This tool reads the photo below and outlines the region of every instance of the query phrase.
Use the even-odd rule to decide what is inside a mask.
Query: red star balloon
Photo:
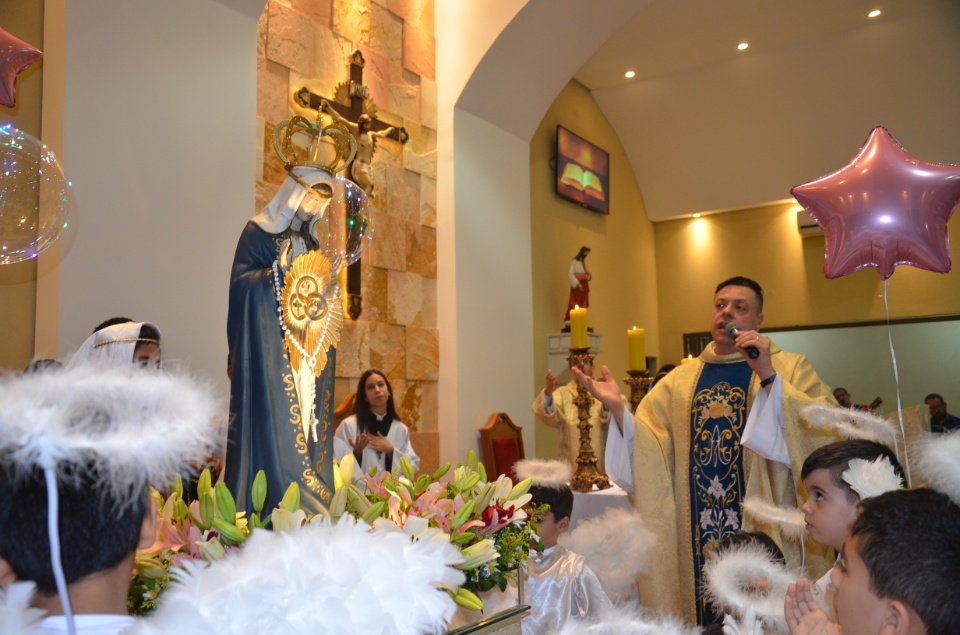
[[[872,130],[866,141],[848,165],[833,173],[791,189],[791,193],[825,231],[825,256],[824,271],[827,278],[839,278],[868,266],[875,267],[883,279],[889,278],[897,265],[905,264],[945,274],[952,266],[946,225],[960,201],[960,165],[929,163],[920,160],[903,148],[885,128],[878,126]]]
[[[18,39],[0,28],[0,104],[11,108],[15,106],[16,100],[16,77],[31,64],[42,56],[42,51]]]

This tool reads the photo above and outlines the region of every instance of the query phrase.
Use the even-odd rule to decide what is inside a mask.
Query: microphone
[[[734,338],[741,332],[741,328],[736,322],[728,322],[724,328],[725,332],[729,337]],[[747,356],[751,359],[755,359],[759,357],[759,350],[754,346],[747,346],[745,349]]]

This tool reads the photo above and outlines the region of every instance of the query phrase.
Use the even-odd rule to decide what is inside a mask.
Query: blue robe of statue
[[[317,443],[303,435],[299,402],[278,316],[278,305],[272,266],[283,242],[292,232],[288,229],[276,234],[269,233],[252,221],[244,228],[238,243],[231,274],[227,331],[232,371],[228,447],[224,481],[236,498],[238,509],[252,513],[251,488],[257,472],[264,469],[267,479],[267,497],[262,516],[270,513],[277,505],[291,482],[298,482],[301,490],[301,507],[312,514],[328,507],[333,491],[333,431],[335,348],[327,350],[327,363],[316,384]]]

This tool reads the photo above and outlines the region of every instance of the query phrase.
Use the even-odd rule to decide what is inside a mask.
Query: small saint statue
[[[565,327],[563,332],[569,331],[570,321],[570,311],[577,306],[584,308],[589,307],[589,283],[592,277],[586,266],[585,261],[591,250],[588,246],[582,246],[571,262],[568,272],[568,276],[571,287],[564,321]]]

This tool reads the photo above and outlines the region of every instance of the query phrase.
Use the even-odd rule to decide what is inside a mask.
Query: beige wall
[[[665,222],[656,224],[657,284],[660,299],[659,320],[661,327],[660,349],[665,360],[678,360],[682,354],[682,333],[707,331],[711,299],[717,282],[735,275],[744,275],[756,279],[765,289],[765,328],[885,319],[884,282],[872,267],[832,281],[823,275],[823,236],[802,238],[796,228],[796,205],[774,205],[723,214]],[[888,294],[891,318],[960,313],[960,274],[955,269],[946,275],[901,265],[889,280]],[[959,237],[956,219],[950,225],[952,258],[957,262]]]
[[[569,293],[567,273],[570,262],[583,244],[592,248],[586,263],[592,275],[588,324],[603,338],[597,364],[607,364],[618,379],[626,376],[627,356],[626,331],[634,325],[646,328],[647,355],[658,356],[657,295],[654,249],[654,227],[647,218],[641,194],[620,142],[587,89],[572,80],[556,98],[531,140],[530,155],[533,302],[534,308],[535,390],[542,390],[547,364],[547,335],[560,331]],[[611,211],[609,215],[598,214],[557,196],[555,192],[555,148],[557,123],[609,152],[611,165],[610,192]],[[556,456],[558,445],[557,433],[545,425],[536,424],[536,447],[538,456]],[[529,409],[514,416],[517,422],[533,422],[534,418]]]
[[[34,352],[34,328],[37,285],[37,261],[31,260],[11,265],[0,266],[0,364],[0,368],[20,370],[30,361]],[[16,87],[16,103],[14,107],[0,106],[0,124],[12,123],[16,127],[37,138],[41,138],[41,108],[43,60],[39,60],[18,75]],[[0,25],[12,35],[42,50],[43,46],[43,3],[30,0],[9,0],[0,4]]]

